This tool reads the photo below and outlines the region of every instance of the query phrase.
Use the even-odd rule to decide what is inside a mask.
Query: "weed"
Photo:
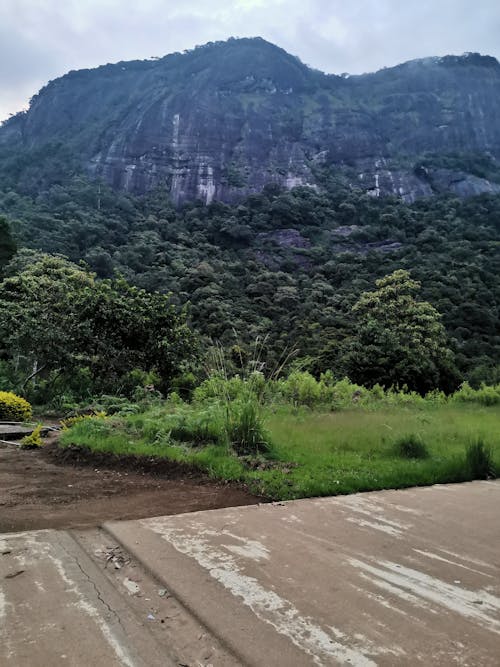
[[[263,452],[270,452],[270,447],[269,438],[265,431],[260,414],[259,406],[256,400],[251,397],[234,402],[229,407],[227,415],[227,432],[229,441],[235,451],[239,455],[251,454],[256,455]]]
[[[399,457],[405,459],[425,459],[429,457],[429,452],[426,445],[418,435],[410,434],[399,439],[394,443],[393,450],[394,454]]]
[[[495,477],[495,469],[490,448],[486,447],[482,439],[478,439],[478,440],[468,445],[466,449],[466,467],[474,479],[486,479]]]

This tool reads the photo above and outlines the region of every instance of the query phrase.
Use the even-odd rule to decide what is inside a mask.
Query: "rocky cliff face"
[[[337,174],[372,195],[394,194],[409,201],[438,192],[450,191],[462,197],[483,192],[500,192],[500,64],[493,58],[472,54],[414,61],[372,74],[351,77],[327,75],[311,69],[281,49],[261,39],[244,39],[205,45],[185,54],[174,54],[158,60],[126,62],[68,74],[50,83],[33,98],[29,111],[12,118],[0,128],[0,152],[27,151],[39,155],[47,145],[55,152],[61,147],[75,155],[89,174],[106,180],[116,188],[140,194],[158,185],[167,188],[176,204],[192,199],[235,201],[274,182],[289,188],[298,185],[318,186],[325,174]]]

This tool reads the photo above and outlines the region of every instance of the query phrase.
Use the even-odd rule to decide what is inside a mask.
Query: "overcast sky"
[[[0,0],[0,120],[26,107],[30,97],[47,82],[73,69],[92,67],[121,60],[142,59],[182,50],[210,41],[225,39],[231,36],[261,36],[281,46],[315,68],[332,73],[371,71],[418,57],[475,51],[500,57],[500,0],[343,0]]]

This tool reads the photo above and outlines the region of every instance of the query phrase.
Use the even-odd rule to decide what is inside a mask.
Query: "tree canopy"
[[[387,388],[406,385],[410,389],[423,393],[436,388],[452,390],[459,384],[459,377],[440,316],[436,309],[426,301],[418,301],[416,297],[421,288],[420,284],[411,278],[408,271],[398,270],[376,282],[376,290],[362,293],[353,307],[354,321],[353,330],[344,347],[344,361],[346,372],[354,382],[370,386],[378,384]]]
[[[74,263],[83,259],[99,279],[112,279],[117,270],[129,284],[150,292],[171,293],[171,302],[181,307],[189,303],[189,321],[207,345],[215,339],[228,349],[237,343],[248,355],[255,340],[264,341],[262,355],[274,367],[285,350],[297,349],[307,367],[318,374],[331,368],[337,375],[345,371],[339,354],[345,338],[351,335],[355,321],[354,305],[362,293],[372,289],[374,281],[401,268],[422,284],[419,299],[430,303],[441,315],[461,376],[474,384],[500,382],[500,254],[497,247],[500,228],[500,196],[484,195],[464,201],[450,196],[422,199],[409,205],[396,198],[376,198],[346,187],[333,173],[327,173],[321,190],[299,187],[285,193],[275,184],[233,206],[216,201],[208,207],[197,201],[176,210],[161,189],[139,199],[76,176],[33,197],[0,186],[0,211],[14,221],[18,245],[67,256]]]
[[[0,276],[3,269],[15,254],[17,247],[15,242],[11,233],[10,227],[6,218],[0,215]]]
[[[131,285],[123,278],[98,280],[95,275],[63,258],[24,250],[9,267],[8,275],[0,284],[0,308],[2,315],[0,326],[0,338],[5,355],[16,358],[18,366],[24,368],[26,375],[55,373],[70,376],[84,373],[93,391],[114,391],[125,386],[127,374],[135,370],[156,373],[162,387],[167,387],[174,377],[194,358],[196,351],[196,339],[186,323],[185,314],[172,304],[168,295],[147,292]]]

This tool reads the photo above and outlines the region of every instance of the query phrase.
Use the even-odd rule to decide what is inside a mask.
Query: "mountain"
[[[32,98],[28,111],[12,117],[0,127],[0,170],[16,190],[33,192],[64,179],[66,174],[81,171],[118,189],[140,195],[158,186],[165,187],[176,205],[190,200],[237,202],[271,182],[290,188],[301,184],[319,188],[325,178],[335,177],[372,195],[396,194],[406,201],[448,191],[460,196],[500,192],[500,64],[495,58],[474,54],[416,60],[368,75],[330,75],[311,69],[282,49],[259,38],[214,43],[154,60],[122,62],[87,70],[73,71],[51,82]]]

